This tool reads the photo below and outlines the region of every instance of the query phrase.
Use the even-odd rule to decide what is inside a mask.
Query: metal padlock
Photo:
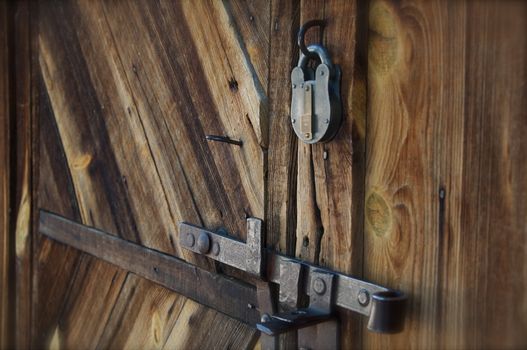
[[[298,63],[291,73],[292,92],[291,113],[291,123],[296,134],[304,143],[313,144],[319,142],[326,142],[332,139],[337,133],[342,121],[342,114],[340,90],[341,73],[340,66],[332,64],[327,51],[322,45],[312,44],[307,47],[307,51],[318,57],[319,63],[315,70],[307,66],[310,58],[301,52]]]

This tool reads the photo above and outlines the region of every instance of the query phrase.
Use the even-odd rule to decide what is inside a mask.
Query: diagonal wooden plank
[[[72,31],[56,28],[68,23],[48,11],[68,11],[68,4],[64,7],[43,7],[43,30],[41,37],[41,66],[57,120],[62,139],[68,152],[66,156],[70,165],[84,222],[93,222],[103,227],[126,227],[137,235],[136,219],[131,219],[126,192],[131,190],[126,185],[125,177],[120,174],[112,154],[108,148],[110,137],[106,134],[107,128],[100,116],[105,114],[104,107],[96,98],[98,85],[85,84],[91,81],[89,72],[80,70],[86,63],[80,55],[82,49],[71,35]],[[78,270],[83,272],[75,276],[71,290],[75,292],[68,297],[64,308],[61,330],[65,345],[89,346],[96,343],[105,323],[100,321],[108,317],[113,303],[119,292],[124,275],[112,267],[84,258]],[[54,32],[54,28],[66,35],[63,39],[71,44],[70,51],[64,51],[64,46],[55,40]],[[157,236],[157,239],[164,237],[166,250],[170,245],[168,236]],[[106,291],[110,293],[104,298],[97,298],[100,294],[94,291]],[[71,77],[81,78],[84,73],[83,83],[71,79]],[[73,118],[83,112],[88,112],[84,118]],[[144,220],[144,224],[151,228],[152,221]],[[57,69],[57,62],[63,69]],[[51,51],[49,45],[55,45]],[[118,140],[111,139],[119,145]],[[73,86],[65,87],[72,82]],[[132,235],[130,239],[138,239]]]
[[[225,2],[227,11],[230,19],[236,27],[236,31],[239,33],[243,47],[246,51],[255,70],[259,80],[260,84],[267,93],[268,89],[268,79],[270,72],[269,67],[270,57],[269,53],[270,33],[270,29],[271,1],[248,0],[231,0]]]
[[[71,67],[70,73],[76,67],[83,67],[88,61],[92,65],[83,72],[84,77],[84,81],[92,83],[92,88],[88,85],[85,89],[88,100],[85,104],[90,110],[88,106],[92,106],[96,107],[96,116],[90,115],[91,121],[96,121],[97,125],[86,128],[70,124],[71,130],[65,129],[61,129],[61,136],[67,138],[75,134],[86,135],[80,140],[98,140],[94,133],[89,134],[91,129],[93,131],[99,129],[106,130],[111,137],[106,138],[111,142],[104,141],[104,146],[110,146],[108,152],[115,154],[114,159],[110,157],[99,164],[115,164],[114,172],[109,174],[105,174],[101,180],[97,179],[97,172],[93,171],[92,159],[89,158],[93,153],[100,154],[104,153],[103,149],[98,149],[99,145],[97,141],[88,152],[82,153],[79,158],[74,157],[74,154],[68,157],[71,167],[74,168],[77,163],[81,169],[73,169],[79,172],[80,174],[73,173],[74,183],[76,183],[76,190],[79,191],[79,188],[91,187],[87,193],[77,193],[80,198],[81,207],[85,214],[90,212],[87,208],[91,209],[97,203],[90,195],[97,186],[104,188],[105,183],[119,177],[120,173],[125,173],[121,181],[126,185],[127,193],[139,193],[137,198],[141,198],[142,190],[145,186],[138,188],[132,186],[136,186],[142,182],[126,175],[127,167],[132,165],[123,162],[130,160],[137,161],[132,154],[121,152],[134,150],[134,146],[126,143],[124,136],[129,130],[116,128],[126,126],[127,122],[135,122],[136,129],[142,128],[146,138],[145,142],[145,136],[138,133],[134,139],[135,143],[143,146],[136,146],[143,149],[147,148],[153,160],[154,165],[159,175],[163,172],[159,170],[165,165],[167,172],[175,170],[164,157],[166,157],[166,151],[162,152],[156,153],[156,138],[163,126],[172,125],[176,126],[172,128],[173,135],[181,132],[181,128],[173,124],[172,120],[165,120],[159,119],[153,122],[155,127],[151,127],[149,115],[156,113],[166,112],[170,116],[174,109],[173,85],[170,81],[166,84],[171,88],[170,104],[165,94],[158,95],[159,89],[152,89],[148,86],[150,78],[156,75],[149,75],[140,80],[136,79],[135,81],[139,80],[139,86],[130,83],[130,73],[124,70],[123,62],[127,62],[125,52],[122,46],[116,50],[115,47],[115,33],[121,33],[120,29],[108,35],[107,26],[104,22],[98,21],[102,12],[101,7],[96,4],[85,7],[83,2],[72,5],[65,5],[56,9],[56,13],[64,12],[68,13],[74,17],[80,29],[76,33],[77,37],[82,38],[79,45],[75,42],[77,39],[71,35],[65,39],[72,41],[72,48],[82,55],[75,57],[69,57],[60,64],[64,63],[66,67]],[[64,82],[63,78],[67,73],[58,72],[54,60],[60,53],[60,47],[54,47],[58,51],[51,50],[42,44],[43,57],[49,59],[42,65],[46,81],[48,90],[57,88],[51,84],[57,85]],[[75,302],[87,298],[88,293],[70,296],[64,314],[66,333],[68,333],[67,329],[73,330],[80,328],[75,324],[86,318],[88,309],[82,308],[83,303],[78,304]],[[235,195],[236,191],[226,191],[225,189],[218,188],[216,192],[230,193],[231,198],[226,201],[228,206],[232,207],[242,205],[241,215],[230,222],[244,222],[243,215],[254,212],[263,211],[263,190],[259,192],[252,190],[253,193],[259,193],[261,197],[260,199],[249,201],[250,206],[244,206],[244,201],[239,201],[239,194]],[[52,94],[50,93],[53,106],[57,115],[58,120],[67,115],[74,115],[73,109],[68,111],[67,96],[59,95],[58,93]],[[76,277],[74,284],[75,288],[80,288],[84,285],[88,291],[94,284],[100,274],[104,274],[105,268],[91,267],[90,269],[94,271],[100,271],[97,273],[87,273],[80,276]],[[139,237],[146,245],[152,245],[161,250],[169,251],[173,248],[164,247],[154,240],[163,237],[163,233],[171,230],[161,230],[160,234],[141,237],[141,232],[146,232],[144,227],[131,227],[136,229],[130,232],[136,232],[135,236],[130,236],[131,240]],[[128,196],[114,192],[111,197],[120,197],[124,205],[120,206],[125,210],[133,210],[134,205],[133,202],[134,196]],[[152,195],[161,200],[168,202],[166,193],[171,190],[170,182],[163,183],[165,177],[161,175],[161,187],[155,187],[162,190],[163,195],[158,195],[154,192]],[[108,312],[111,301],[98,311],[92,313],[100,315],[100,319],[104,319],[108,317]],[[179,215],[177,210],[172,210],[177,201],[170,201],[168,208],[170,215],[166,215],[167,221],[172,214],[172,220]],[[240,188],[236,181],[237,176],[230,176],[225,179],[229,187],[235,188]],[[223,219],[220,210],[220,216],[216,215],[217,211],[215,203],[211,207],[213,215],[212,222],[218,223]],[[154,22],[149,16],[151,11],[157,11],[157,9],[148,8],[141,14],[146,13],[146,17],[140,17],[140,23],[145,20],[150,23]],[[75,105],[79,99],[75,95],[75,87],[70,92],[73,102],[69,104],[75,106],[75,112],[83,104]],[[139,76],[141,62],[136,65],[131,64],[131,76]],[[152,217],[147,220],[142,220],[136,217],[133,222],[138,226],[143,224],[152,225]],[[137,101],[142,101],[145,100],[149,103],[144,105],[146,113],[138,113],[139,110]],[[69,144],[65,145],[69,152],[75,152],[75,147],[74,142],[78,140],[71,139]],[[186,142],[202,138],[204,133],[202,131],[200,136],[195,135],[197,134],[190,135]],[[194,188],[203,187],[203,183],[201,183],[194,178],[191,178]],[[186,175],[182,173],[184,181],[180,185],[181,191],[188,191],[184,187],[189,185],[184,183],[189,179],[184,179]],[[198,221],[205,217],[205,220],[209,221],[211,216],[210,213],[205,211],[198,220]],[[178,116],[188,124],[189,119],[182,110]],[[254,175],[260,173],[263,179],[263,167],[258,170],[253,167],[251,170]],[[140,215],[134,210],[134,216],[145,217],[152,214],[147,211]],[[163,145],[174,145],[174,141],[171,139],[172,135],[168,135],[167,142]],[[99,215],[108,214],[108,211],[101,210],[100,212],[94,214],[97,218],[94,220],[99,220]],[[73,344],[74,338],[71,334],[65,344]],[[92,173],[83,174],[85,167],[92,168]],[[196,221],[196,214],[191,213],[187,218]],[[157,95],[148,94],[143,91],[157,91]],[[140,168],[151,169],[152,165],[141,165]],[[96,336],[91,339],[83,338],[88,342],[93,342],[98,337]],[[110,16],[111,20],[109,25],[115,25],[114,16]],[[203,162],[209,168],[215,165],[210,162]],[[106,226],[111,222],[109,216],[101,221],[107,220]],[[173,66],[174,61],[168,61],[167,67]],[[100,327],[98,327],[93,334],[100,334]],[[108,91],[117,91],[118,95],[114,96]],[[161,104],[162,109],[156,106],[160,100],[164,104]],[[59,74],[60,78],[49,74],[51,69],[53,74]],[[77,7],[82,8],[82,15],[79,15]],[[83,272],[89,264],[87,261],[83,266]],[[81,85],[78,79],[75,83],[77,88]],[[185,99],[179,98],[179,104],[184,103]],[[188,159],[192,159],[187,152],[184,156]],[[161,45],[167,44],[164,36]],[[120,36],[116,42],[131,42],[129,41],[121,41]],[[109,52],[109,55],[103,57],[103,52]],[[122,109],[130,115],[125,118],[126,113],[122,113]],[[188,210],[184,209],[186,214],[180,216],[189,215]],[[233,232],[244,232],[244,230],[233,230]],[[105,116],[104,122],[101,122],[101,116]],[[144,209],[144,197],[143,200],[141,210]],[[62,23],[54,23],[55,26],[60,26]],[[91,333],[85,331],[81,336]],[[72,59],[77,61],[71,66]],[[205,178],[211,176],[205,172]],[[132,208],[125,207],[131,203]],[[120,223],[119,228],[126,227]],[[72,158],[79,162],[71,162]],[[112,288],[111,290],[119,293],[116,289]],[[161,202],[153,201],[154,205]],[[153,28],[157,31],[163,28]],[[100,152],[94,152],[93,147]],[[221,155],[223,151],[215,152]],[[117,217],[116,220],[120,220],[125,219]],[[161,51],[165,56],[167,52]],[[181,93],[181,88],[176,92]],[[157,149],[158,150],[162,149],[160,145]],[[197,203],[202,207],[202,202]],[[121,118],[123,122],[117,122]],[[181,206],[181,208],[189,207],[186,204],[185,207]],[[111,275],[111,269],[107,272]],[[202,151],[207,148],[201,147]],[[106,4],[107,6],[106,11],[110,5]],[[135,56],[129,55],[132,59]],[[129,215],[123,212],[124,216]],[[147,29],[147,33],[152,32]],[[47,36],[48,40],[52,36]],[[131,118],[131,120],[126,120],[126,118]],[[258,142],[255,138],[256,146]],[[85,143],[82,147],[87,147]],[[99,263],[94,263],[96,267]],[[160,73],[164,75],[165,71]],[[198,174],[203,172],[199,170]],[[254,133],[253,129],[250,134]],[[179,44],[181,47],[185,45]],[[166,60],[166,56],[162,57]],[[163,97],[162,101],[159,97]],[[84,185],[88,182],[88,186]],[[225,206],[225,202],[221,205]],[[93,219],[90,217],[88,221]],[[154,228],[153,232],[157,232]],[[115,292],[111,294],[115,296]],[[172,14],[172,11],[167,12]],[[85,157],[86,153],[89,156]],[[147,164],[150,161],[146,160]],[[96,175],[94,180],[93,175]],[[102,187],[97,184],[102,184]],[[119,185],[116,189],[119,190]],[[146,200],[147,204],[150,201]],[[227,214],[230,211],[226,210]],[[171,234],[175,233],[172,230]],[[45,24],[49,25],[49,22]],[[53,76],[53,79],[49,78]],[[117,279],[118,281],[123,279]]]
[[[164,288],[132,274],[128,275],[118,299],[115,305],[111,317],[97,346],[100,349],[131,349],[162,348],[166,341],[173,324],[177,320],[185,302],[185,298],[181,298]]]
[[[190,300],[187,300],[185,307],[181,313],[175,326],[163,348],[166,349],[253,349],[257,337],[249,337],[246,335],[254,332],[247,325],[237,322],[230,318],[211,309],[204,308]],[[217,330],[211,334],[211,329]]]
[[[33,301],[35,310],[32,321],[33,335],[32,343],[35,348],[42,344],[48,344],[58,321],[79,257],[79,252],[59,244],[40,235],[36,235],[33,249],[35,264],[33,274],[35,296]],[[58,132],[50,102],[41,77],[38,81],[39,85],[39,148],[38,207],[44,207],[70,219],[77,221],[81,220],[68,166]]]

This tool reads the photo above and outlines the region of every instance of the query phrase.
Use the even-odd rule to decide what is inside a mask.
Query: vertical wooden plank
[[[403,334],[386,336],[364,332],[364,346],[374,348],[525,348],[527,294],[525,290],[527,240],[525,218],[527,185],[521,149],[525,150],[525,133],[527,121],[525,117],[526,41],[522,28],[526,27],[526,3],[510,1],[465,2],[453,1],[372,1],[369,13],[370,38],[369,43],[367,157],[365,212],[366,223],[364,265],[366,279],[406,291],[410,296],[408,321]]]
[[[32,207],[32,143],[32,84],[31,54],[32,44],[30,2],[22,1],[15,4],[14,53],[14,66],[16,81],[15,89],[16,117],[16,163],[15,169],[16,184],[14,189],[14,216],[16,220],[15,227],[16,295],[15,312],[16,348],[28,348],[30,343],[31,301],[32,239],[31,235]]]
[[[358,40],[357,23],[359,19],[357,1],[303,1],[301,9],[301,24],[312,19],[324,19],[328,22],[324,32],[323,42],[330,54],[333,63],[340,65],[342,72],[341,94],[343,105],[343,123],[336,137],[326,144],[307,145],[299,142],[298,151],[297,198],[296,253],[300,258],[350,274],[361,276],[362,246],[362,200],[364,191],[365,113],[366,105],[365,82],[365,65],[356,63],[356,58],[359,54],[358,42],[365,43]],[[360,347],[360,318],[349,313],[342,313],[341,342],[343,348]],[[306,44],[319,42],[318,29],[314,28],[306,36]]]
[[[296,195],[296,155],[297,139],[290,125],[290,72],[297,63],[298,56],[295,38],[299,25],[300,1],[276,1],[272,2],[270,30],[269,97],[270,140],[268,154],[267,199],[266,222],[266,243],[275,249],[290,254],[294,254],[295,240],[294,226],[296,221],[295,199]]]
[[[34,106],[33,102],[38,91],[32,83],[34,79],[34,74],[32,55],[35,45],[32,21],[36,5],[28,1],[22,1],[15,4],[14,15],[14,63],[13,67],[15,79],[14,88],[15,98],[14,96],[16,122],[14,126],[16,139],[14,143],[16,159],[13,163],[16,180],[13,190],[12,198],[14,202],[13,217],[15,222],[11,232],[15,240],[14,244],[15,252],[15,316],[15,343],[17,348],[29,348],[31,336],[31,319],[32,307],[31,303],[32,283],[32,236],[34,207],[33,196],[33,151]]]
[[[448,272],[453,275],[455,271],[459,279],[446,281],[447,290],[459,286],[460,303],[453,305],[449,303],[450,296],[443,296],[442,305],[444,315],[440,327],[446,329],[445,344],[449,347],[449,333],[453,332],[452,316],[456,314],[457,322],[464,328],[462,346],[484,348],[527,348],[527,308],[527,218],[527,165],[525,161],[527,124],[527,40],[524,30],[527,26],[527,3],[514,1],[491,1],[482,3],[472,2],[467,3],[466,69],[464,103],[464,139],[461,199],[446,189],[445,206],[458,198],[460,210],[454,213],[461,219],[459,233],[449,232],[451,217],[445,216],[444,235],[457,241],[458,251],[454,253],[447,250],[448,245],[445,241],[441,247],[446,261],[457,257],[459,263],[456,267],[448,266]]]
[[[300,16],[300,1],[290,1],[274,0],[271,6],[271,17],[269,29],[270,40],[269,53],[269,84],[268,88],[269,100],[269,145],[267,161],[266,220],[266,245],[278,251],[294,255],[296,237],[295,233],[296,213],[296,167],[297,139],[290,125],[290,103],[291,93],[290,72],[297,62],[298,58],[297,47],[295,39],[299,24]],[[295,333],[281,335],[279,340],[281,349],[293,349],[297,347]]]
[[[11,23],[10,12],[10,5],[6,2],[1,2],[0,5],[0,268],[0,348],[4,349],[11,346],[11,336],[12,310],[10,306],[10,299],[13,285],[11,271],[13,267],[10,233],[10,212],[11,154],[11,103],[12,93],[10,90],[10,77],[9,56],[11,52],[10,41],[11,29],[8,23]]]

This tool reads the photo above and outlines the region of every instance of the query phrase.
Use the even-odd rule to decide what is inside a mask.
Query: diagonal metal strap
[[[180,259],[117,237],[94,228],[88,227],[52,213],[40,210],[39,225],[39,232],[57,241],[75,248],[149,280],[245,323],[254,326],[260,320],[255,287],[237,280],[199,268]]]

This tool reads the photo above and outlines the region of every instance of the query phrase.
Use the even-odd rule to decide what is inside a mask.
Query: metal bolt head
[[[292,123],[295,123],[296,121],[296,119],[292,119]]]
[[[214,242],[212,246],[212,253],[216,256],[218,256],[220,251],[220,247],[218,242]]]
[[[210,239],[208,235],[204,232],[202,232],[199,236],[197,242],[197,248],[200,253],[205,254],[209,251],[210,247]]]
[[[326,285],[324,281],[320,278],[316,278],[313,282],[312,287],[315,292],[320,295],[324,294],[326,290]]]
[[[329,119],[325,119],[324,123],[325,122],[327,124],[329,124]]]
[[[269,314],[265,313],[261,316],[261,322],[263,323],[271,321],[271,318]]]
[[[370,297],[368,291],[367,291],[363,289],[359,293],[357,299],[360,305],[365,306],[369,304]]]
[[[186,241],[185,241],[187,246],[189,247],[193,247],[195,243],[195,239],[193,234],[189,232],[186,236]]]
[[[294,89],[298,86],[295,84],[292,85],[293,89]]]
[[[309,91],[310,90],[310,86],[309,85],[305,85],[305,91]]]

